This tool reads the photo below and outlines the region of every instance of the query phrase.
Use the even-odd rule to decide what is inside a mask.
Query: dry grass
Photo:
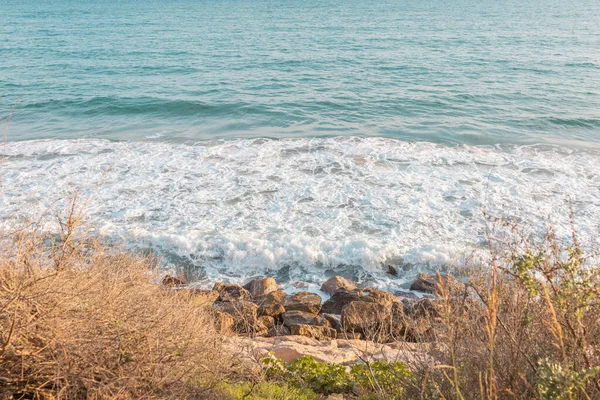
[[[597,255],[591,254],[585,256],[574,229],[570,244],[558,239],[551,227],[540,241],[524,235],[518,224],[505,220],[495,220],[498,231],[491,233],[491,259],[482,270],[470,270],[467,291],[450,288],[441,278],[439,284],[441,293],[437,308],[440,316],[434,321],[436,342],[435,365],[426,365],[418,372],[419,398],[488,399],[600,399],[600,272],[597,267]]]
[[[227,366],[228,359],[222,350],[222,337],[215,332],[212,321],[205,311],[195,306],[185,294],[163,289],[155,283],[155,260],[122,251],[110,250],[78,233],[80,215],[75,202],[60,222],[62,234],[58,238],[37,234],[35,228],[11,233],[3,243],[0,254],[0,398],[71,399],[96,398],[210,398],[213,385]]]

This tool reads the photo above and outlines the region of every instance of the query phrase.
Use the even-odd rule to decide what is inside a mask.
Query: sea
[[[489,247],[496,218],[506,218],[530,227],[533,234],[552,224],[559,237],[569,238],[572,226],[598,244],[600,220],[600,3],[596,0],[502,0],[1,0],[0,5],[0,211],[0,230],[8,231],[18,225],[43,220],[49,230],[56,229],[55,216],[77,192],[92,231],[111,242],[160,256],[165,270],[183,271],[203,286],[218,280],[240,282],[265,274],[287,283],[314,285],[335,274],[388,287],[406,288],[417,273],[458,267]]]

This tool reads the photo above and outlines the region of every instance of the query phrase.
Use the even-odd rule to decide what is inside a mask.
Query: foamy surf
[[[462,260],[486,244],[486,222],[482,211],[532,222],[552,220],[561,236],[569,234],[569,213],[572,206],[581,233],[597,232],[600,215],[600,153],[547,146],[446,146],[424,142],[412,143],[382,138],[345,138],[212,141],[189,145],[149,142],[113,142],[101,140],[46,140],[8,143],[3,150],[1,207],[0,216],[5,226],[36,217],[64,201],[73,189],[88,192],[87,216],[102,236],[124,242],[136,248],[151,248],[165,255],[166,262],[195,270],[202,281],[224,280],[239,281],[260,274],[276,275],[282,280],[317,283],[334,273],[343,273],[361,280],[375,279],[382,285],[401,285],[423,269],[433,270]],[[400,270],[397,278],[386,274],[388,263]]]

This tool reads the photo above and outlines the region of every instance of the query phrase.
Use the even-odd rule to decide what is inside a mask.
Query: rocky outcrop
[[[333,293],[330,299],[322,304],[321,297],[314,293],[304,292],[288,295],[280,289],[273,278],[256,278],[243,287],[239,285],[216,283],[212,291],[181,288],[172,288],[175,290],[188,291],[201,307],[211,307],[215,312],[215,327],[221,333],[233,332],[241,335],[277,337],[286,336],[301,337],[322,340],[335,338],[354,339],[364,338],[382,343],[409,342],[424,342],[434,340],[434,327],[439,319],[439,301],[431,296],[420,298],[411,292],[401,292],[399,297],[386,291],[374,288],[355,288],[352,283],[341,277],[335,277],[328,280],[322,287],[324,291]],[[435,293],[437,277],[422,274],[412,287]],[[446,282],[453,287],[462,287],[454,278],[445,276]]]
[[[319,295],[309,292],[299,292],[299,293],[286,297],[283,301],[282,305],[285,307],[286,311],[302,311],[313,314],[318,314],[322,307],[321,303],[322,299]]]
[[[279,289],[277,283],[274,278],[269,277],[265,278],[263,277],[259,277],[249,282],[242,287],[245,289],[255,298],[266,295]]]
[[[343,289],[349,291],[356,289],[356,285],[345,278],[340,276],[334,276],[326,281],[321,287],[320,290],[326,293],[330,294],[334,294],[337,290]]]

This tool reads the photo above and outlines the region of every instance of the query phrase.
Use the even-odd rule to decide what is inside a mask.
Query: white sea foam
[[[208,280],[225,278],[236,280],[259,274],[284,274],[292,280],[321,281],[329,272],[343,270],[360,278],[399,283],[422,268],[434,268],[456,262],[485,243],[486,224],[481,210],[535,222],[547,218],[556,224],[559,235],[568,233],[569,195],[581,232],[596,233],[600,219],[600,153],[547,146],[477,147],[449,147],[425,142],[412,143],[380,138],[270,139],[205,142],[193,146],[151,142],[112,142],[100,140],[50,140],[9,143],[2,151],[5,157],[0,167],[2,182],[0,219],[7,225],[22,217],[34,218],[63,201],[73,189],[90,192],[87,214],[102,235],[123,240],[137,247],[151,247],[204,270]],[[400,278],[385,278],[384,267],[387,262],[403,266]]]

